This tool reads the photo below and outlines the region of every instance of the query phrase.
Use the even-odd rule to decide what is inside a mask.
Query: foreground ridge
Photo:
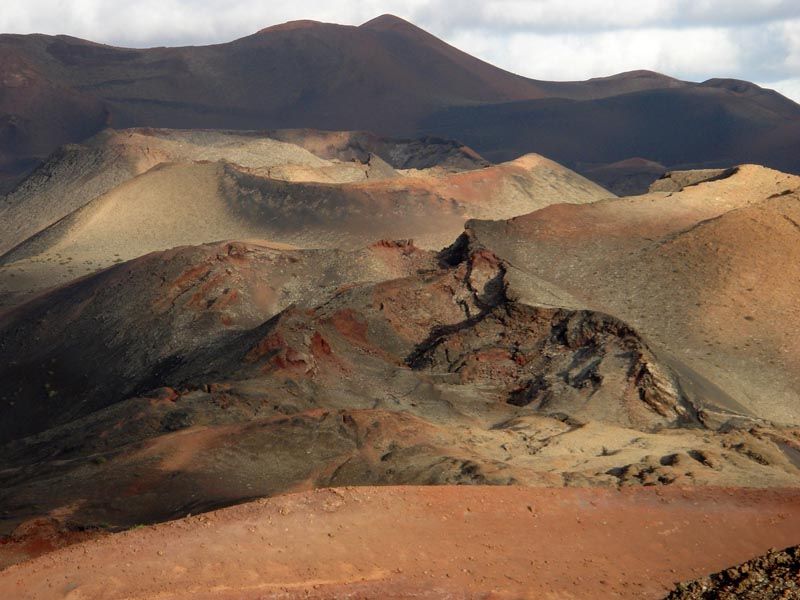
[[[700,576],[764,551],[772,544],[783,545],[800,535],[800,504],[797,490],[753,490],[710,488],[555,489],[511,487],[381,487],[327,489],[287,495],[119,534],[61,550],[0,572],[0,587],[19,598],[45,600],[62,596],[64,588],[76,595],[150,599],[168,597],[180,600],[199,596],[211,599],[386,597],[409,598],[476,597],[494,596],[536,599],[552,593],[567,599],[610,597],[662,599],[677,580]]]

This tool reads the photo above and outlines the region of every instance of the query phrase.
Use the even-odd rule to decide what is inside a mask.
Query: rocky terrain
[[[488,251],[466,252],[459,244],[438,255],[404,243],[382,242],[358,253],[275,250],[253,244],[235,243],[178,249],[125,263],[41,296],[0,317],[2,378],[11,383],[2,396],[3,488],[4,528],[8,534],[23,521],[67,510],[70,527],[128,527],[261,496],[300,489],[360,484],[426,484],[627,485],[683,483],[741,486],[791,486],[797,483],[799,430],[763,421],[715,402],[691,370],[679,370],[651,349],[634,328],[612,316],[590,310],[526,304],[514,299],[506,265]]]
[[[541,154],[588,175],[617,192],[642,191],[664,172],[640,167],[627,171],[618,167],[640,159],[669,169],[715,168],[750,162],[799,173],[800,106],[777,93],[743,81],[716,78],[702,83],[687,82],[649,71],[636,71],[580,82],[549,82],[520,77],[476,59],[398,17],[384,15],[356,27],[301,20],[267,28],[239,40],[208,46],[138,49],[113,47],[67,36],[0,35],[0,193],[8,191],[60,145],[83,142],[105,128],[155,127],[201,129],[270,130],[288,128],[373,131],[380,136],[416,137],[430,135],[461,140],[493,162],[505,162],[530,153]]]
[[[800,598],[800,548],[796,546],[782,551],[773,550],[763,556],[705,578],[686,584],[681,584],[668,596],[666,600],[701,600],[714,598],[723,600],[734,599],[752,600],[793,599]]]
[[[494,165],[470,148],[441,138],[397,139],[362,133],[288,129],[258,133],[136,129],[104,132],[82,144],[63,147],[2,202],[3,254],[0,258],[0,561],[0,587],[22,597],[95,597],[101,588],[109,598],[204,597],[369,597],[390,590],[423,597],[542,597],[663,597],[673,586],[797,542],[800,447],[798,388],[800,177],[747,163],[726,170],[669,171],[644,195],[620,198],[557,163],[535,154]],[[406,553],[369,550],[390,538]],[[260,532],[280,519],[291,514],[280,534]],[[460,539],[456,552],[443,552],[443,540]],[[107,564],[123,565],[109,578]]]

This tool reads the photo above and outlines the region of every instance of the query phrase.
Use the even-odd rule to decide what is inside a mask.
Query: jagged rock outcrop
[[[675,171],[670,171],[666,173],[649,186],[649,192],[679,192],[685,188],[703,183],[724,179],[736,174],[738,169],[735,167],[724,169],[706,169]]]
[[[795,600],[800,598],[800,547],[796,546],[779,551],[773,549],[767,554],[701,579],[679,585],[664,600]]]

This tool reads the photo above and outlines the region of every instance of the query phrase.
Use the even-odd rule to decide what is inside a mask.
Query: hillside
[[[535,252],[536,244],[511,226],[496,254],[468,234],[440,254],[419,249],[408,242],[382,241],[356,251],[286,249],[259,243],[230,242],[154,253],[74,281],[0,314],[0,378],[11,383],[0,403],[0,505],[8,507],[0,534],[10,534],[26,522],[70,509],[64,527],[81,530],[103,523],[115,529],[170,519],[258,497],[320,487],[442,484],[558,486],[704,485],[742,487],[796,487],[799,467],[796,405],[774,394],[794,373],[783,367],[776,382],[764,383],[758,401],[740,402],[725,370],[702,375],[684,354],[676,360],[655,325],[673,323],[669,312],[656,324],[611,306],[625,321],[573,288],[570,300],[551,284],[543,301],[533,268],[506,252],[515,241]],[[764,365],[756,351],[738,383]],[[532,213],[578,210],[564,203]],[[728,349],[727,329],[720,328],[721,358]],[[591,211],[626,200],[580,205]],[[531,256],[558,263],[542,250]],[[773,301],[768,310],[785,311],[785,305]],[[602,258],[595,243],[591,260]]]
[[[0,572],[0,585],[12,590],[20,600],[48,600],[63,597],[61,581],[75,594],[90,597],[189,600],[201,596],[211,600],[281,598],[448,598],[503,597],[528,599],[556,597],[566,600],[613,597],[625,600],[662,599],[675,582],[725,567],[766,550],[770,545],[783,546],[800,535],[800,499],[797,491],[647,489],[611,490],[462,487],[381,487],[322,490],[263,500],[80,544]],[[46,522],[39,522],[13,545],[21,550],[49,542]],[[414,551],[387,551],[387,546]],[[761,600],[777,596],[748,596]]]
[[[136,129],[121,131],[107,130],[83,144],[69,146],[57,153],[0,204],[0,290],[0,304],[12,303],[11,299],[152,251],[229,239],[264,239],[300,247],[356,249],[383,238],[400,239],[413,238],[421,247],[438,249],[452,242],[468,218],[510,218],[560,201],[587,202],[612,195],[595,184],[543,157],[532,155],[499,165],[491,165],[470,149],[442,139],[398,140],[361,133],[294,130],[254,133]]]
[[[466,225],[470,247],[489,247],[521,273],[518,293],[529,301],[567,302],[611,313],[634,325],[648,340],[671,355],[676,364],[688,366],[753,414],[774,420],[796,422],[800,408],[794,400],[798,383],[797,309],[800,275],[797,270],[800,178],[750,165],[741,167],[725,178],[689,186],[677,192],[657,192],[639,197],[593,203],[582,207],[559,204],[507,222],[476,221]]]
[[[0,571],[0,585],[12,581],[36,592],[52,572],[88,593],[107,584],[91,549],[103,547],[103,558],[132,552],[124,569],[155,569],[149,558],[139,564],[128,541],[138,539],[160,565],[181,555],[161,534],[116,532],[174,520],[192,541],[196,523],[212,523],[218,514],[193,516],[261,498],[259,506],[294,506],[305,533],[285,539],[338,540],[345,571],[330,569],[320,584],[301,555],[290,554],[277,582],[269,549],[294,549],[273,538],[258,539],[247,570],[257,595],[288,580],[299,594],[379,591],[395,585],[411,594],[419,587],[383,574],[373,582],[350,577],[356,564],[383,573],[388,564],[360,553],[374,539],[340,530],[364,519],[385,544],[389,527],[364,498],[346,521],[326,521],[329,511],[302,499],[370,495],[371,486],[404,486],[407,516],[417,509],[425,537],[394,526],[394,540],[441,554],[435,531],[469,549],[496,547],[504,560],[464,568],[445,586],[451,562],[396,560],[399,569],[433,575],[442,590],[488,592],[511,570],[517,586],[560,590],[564,579],[530,557],[507,559],[507,528],[556,556],[575,556],[572,539],[584,543],[570,585],[591,594],[608,585],[623,597],[660,597],[679,579],[696,578],[760,553],[773,544],[791,544],[800,468],[797,387],[800,177],[753,165],[698,172],[671,171],[646,195],[619,199],[558,164],[535,154],[492,166],[467,147],[444,140],[391,140],[362,134],[288,130],[268,134],[134,130],[109,133],[58,155],[15,196],[13,219],[57,219],[4,255],[0,277],[5,305],[0,316],[0,568],[73,543],[88,542]],[[226,588],[220,598],[247,594],[233,550],[224,544],[211,548],[187,541],[195,561],[216,560],[233,577],[203,580]],[[185,567],[162,578],[115,578],[120,597],[183,593]],[[609,522],[617,544],[622,530],[643,549],[609,567]],[[457,496],[474,498],[480,508],[454,508],[450,485],[477,487]],[[57,191],[64,181],[74,211],[58,219]],[[496,503],[511,496],[529,503],[498,512]],[[238,532],[249,507],[228,511]],[[73,552],[82,552],[80,578],[71,570]],[[549,498],[558,507],[546,521],[541,507]],[[382,513],[396,523],[397,507],[384,503]],[[445,512],[427,510],[437,496]],[[445,486],[432,492],[406,486]]]
[[[800,172],[795,158],[800,147],[800,106],[772,92],[751,85],[745,93],[722,86],[698,85],[646,90],[581,101],[558,98],[443,108],[422,122],[422,129],[446,136],[454,136],[475,148],[491,160],[501,161],[525,152],[537,151],[572,168],[578,167],[589,176],[596,169],[637,157],[660,163],[668,168],[694,168],[727,167],[742,163],[756,163],[794,173]],[[637,189],[645,192],[646,185]]]
[[[60,145],[82,141],[107,126],[261,130],[291,128],[371,131],[381,135],[415,137],[432,134],[464,141],[494,161],[504,161],[532,152],[548,156],[571,168],[590,169],[638,156],[670,166],[728,166],[745,161],[800,173],[797,148],[800,106],[777,94],[745,82],[720,79],[696,84],[641,70],[582,82],[546,82],[519,77],[474,58],[401,19],[386,14],[358,27],[303,21],[271,27],[230,43],[198,47],[134,49],[110,47],[66,36],[0,35],[0,162],[7,188]]]

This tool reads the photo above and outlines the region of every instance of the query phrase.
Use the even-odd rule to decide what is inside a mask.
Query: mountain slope
[[[583,82],[544,82],[517,76],[476,59],[401,19],[386,15],[357,27],[302,21],[272,27],[230,43],[202,47],[135,49],[109,47],[65,36],[0,36],[0,165],[8,177],[14,178],[63,143],[81,141],[104,126],[243,129],[312,128],[335,130],[368,130],[380,134],[416,136],[435,131],[459,140],[466,135],[477,150],[506,160],[528,152],[543,153],[575,168],[584,162],[607,164],[637,156],[662,162],[669,159],[665,166],[757,162],[797,172],[796,134],[785,135],[800,120],[800,107],[777,94],[745,82],[719,79],[696,85],[642,70]],[[640,134],[636,152],[631,154],[628,132],[652,112],[651,129],[661,130],[668,142]],[[751,151],[744,147],[728,150],[729,136],[759,133]],[[710,118],[704,134],[680,141],[684,133],[696,132],[696,121]],[[604,143],[585,143],[587,135]],[[609,107],[603,99],[620,99]]]
[[[253,129],[307,127],[340,130],[364,129],[384,133],[411,132],[413,123],[438,106],[468,102],[497,101],[541,96],[534,83],[496,68],[460,52],[407,23],[389,18],[370,22],[359,28],[308,22],[270,28],[231,43],[207,47],[137,50],[114,48],[63,36],[0,36],[0,53],[20,60],[3,62],[3,89],[0,113],[7,115],[1,151],[7,161],[45,155],[62,143],[79,141],[108,122],[119,128],[138,126]],[[104,116],[99,122],[71,113],[53,115],[50,122],[40,122],[47,106],[29,102],[31,94],[47,97],[55,104],[64,97],[63,87],[96,103]],[[14,126],[15,122],[30,123],[29,127]]]
[[[181,245],[192,245],[228,239],[263,239],[301,247],[354,249],[381,239],[414,239],[421,247],[438,249],[452,242],[469,218],[509,218],[558,202],[589,202],[612,195],[574,172],[534,154],[500,165],[490,165],[470,149],[442,139],[395,140],[357,132],[321,132],[309,130],[280,130],[263,134],[205,131],[144,130],[105,131],[85,144],[62,149],[0,204],[0,304],[12,304],[23,296],[126,259]]]
[[[539,152],[572,168],[582,168],[590,175],[592,168],[640,156],[670,167],[727,167],[743,163],[755,163],[790,172],[800,172],[797,156],[800,152],[800,106],[769,91],[751,85],[745,94],[724,87],[701,85],[641,91],[585,101],[552,98],[519,102],[446,108],[423,120],[422,128],[443,136],[454,135],[480,151],[491,160],[504,160],[524,152]]]
[[[231,241],[157,251],[70,281],[0,313],[0,477],[1,535],[21,540],[42,520],[59,530],[84,532],[167,520],[251,499],[313,488],[363,485],[685,486],[798,487],[798,330],[798,177],[747,164],[723,173],[674,174],[676,190],[632,198],[594,198],[595,186],[538,155],[459,173],[445,169],[401,170],[384,163],[344,163],[321,158],[294,145],[298,156],[324,165],[302,167],[303,177],[319,169],[362,169],[379,177],[334,184],[269,177],[271,171],[218,161],[164,162],[104,193],[14,251],[30,253],[30,262],[53,256],[109,256],[219,235],[261,234],[318,246],[302,250],[264,241]],[[455,242],[440,252],[418,248],[408,240],[361,243],[385,233],[423,232],[437,241],[469,215],[483,212],[495,219],[470,221]],[[159,132],[157,139],[188,140],[209,133]],[[351,138],[345,134],[328,152],[348,152]],[[542,207],[507,221],[497,215]],[[307,146],[315,147],[331,134],[314,134]]]
[[[50,226],[114,188],[160,164],[167,162],[232,160],[246,168],[266,169],[282,165],[320,169],[331,164],[294,145],[259,136],[213,132],[175,132],[159,130],[138,130],[122,131],[106,130],[81,145],[66,146],[51,156],[47,162],[13,192],[0,201],[0,255],[4,253],[31,236]]]
[[[470,245],[489,248],[516,268],[519,278],[518,293],[530,302],[565,303],[605,311],[633,324],[653,344],[673,358],[678,371],[686,364],[704,380],[715,383],[720,405],[733,401],[749,413],[780,422],[797,422],[800,412],[795,391],[799,383],[798,313],[800,246],[797,242],[800,231],[800,178],[746,164],[725,178],[686,187],[678,192],[658,193],[579,206],[557,205],[505,222],[475,221],[466,226]]]
[[[272,178],[293,181],[314,181],[326,183],[343,183],[396,176],[391,167],[402,169],[438,168],[446,172],[463,171],[488,166],[487,162],[470,149],[449,140],[429,138],[412,140],[397,140],[360,132],[325,132],[310,130],[277,130],[266,132],[189,131],[185,130],[139,129],[118,131],[108,129],[81,144],[65,146],[49,157],[48,161],[4,198],[0,198],[0,255],[42,230],[54,224],[112,189],[160,164],[223,160]]]
[[[163,520],[252,498],[317,487],[382,484],[671,485],[796,486],[799,466],[786,449],[797,449],[799,433],[720,406],[710,419],[704,390],[692,388],[693,375],[678,371],[629,324],[593,309],[526,304],[510,296],[517,289],[511,266],[487,250],[457,246],[436,255],[404,242],[382,242],[354,252],[280,250],[253,243],[230,242],[152,254],[62,286],[0,316],[0,377],[9,383],[0,399],[0,504],[6,508],[0,534],[8,533],[21,522],[72,507],[68,518],[75,528],[107,523],[117,527]]]

